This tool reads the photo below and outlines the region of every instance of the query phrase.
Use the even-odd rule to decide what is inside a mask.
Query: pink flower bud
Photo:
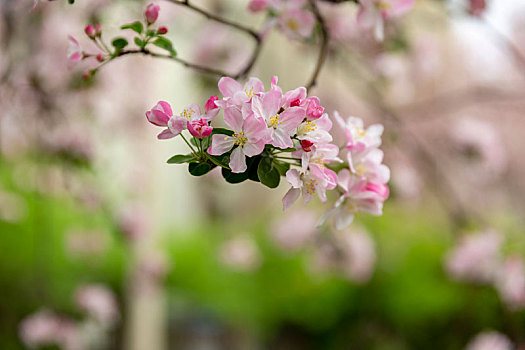
[[[324,112],[324,107],[320,106],[318,100],[316,99],[311,99],[308,105],[306,112],[307,118],[311,120],[319,119],[323,114]]]
[[[294,99],[296,100],[292,100],[290,103],[290,107],[299,106],[301,105],[301,100],[299,99]]]
[[[384,199],[388,198],[389,194],[389,189],[387,185],[386,184],[382,184],[368,183],[365,188],[365,191],[369,191],[374,192]]]
[[[187,123],[187,127],[190,133],[195,137],[201,139],[210,136],[213,130],[213,127],[209,126],[207,121],[204,119],[201,119],[193,121],[188,121]]]
[[[69,63],[68,63],[70,67],[84,58],[84,54],[82,49],[80,45],[74,37],[70,36],[68,38],[68,45],[67,56]]]
[[[84,30],[86,34],[90,39],[94,39],[96,36],[96,30],[94,26],[90,24],[88,24],[85,28]]]
[[[104,57],[102,53],[98,53],[96,57],[97,61],[102,62],[104,61]]]
[[[302,149],[306,152],[310,152],[311,151],[311,147],[315,144],[312,141],[308,140],[301,140],[301,145]]]
[[[150,4],[149,4],[144,14],[148,24],[152,24],[156,22],[157,19],[159,14],[160,8],[158,5]]]
[[[86,71],[82,74],[82,78],[85,80],[89,80],[91,77],[91,73],[90,71]]]
[[[163,26],[162,26],[158,28],[157,33],[157,34],[161,34],[162,35],[167,33],[168,31],[167,27]]]
[[[102,32],[102,28],[100,24],[98,23],[94,25],[96,34],[96,36],[101,36]]]
[[[218,96],[211,96],[206,103],[204,109],[207,114],[210,110],[218,108],[218,107],[215,102],[216,101],[218,100]]]
[[[474,16],[476,17],[480,17],[482,15],[486,8],[486,0],[469,0],[469,13]]]

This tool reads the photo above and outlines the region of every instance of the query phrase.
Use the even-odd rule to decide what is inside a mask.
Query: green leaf
[[[150,36],[155,36],[157,34],[155,30],[150,29],[148,30],[147,31],[147,35]]]
[[[212,168],[211,164],[205,163],[190,163],[188,169],[191,175],[196,176],[200,176],[204,175],[209,172]]]
[[[225,180],[230,183],[234,184],[243,182],[249,178],[249,175],[248,170],[242,173],[233,173],[232,171],[225,168],[222,168],[222,175]]]
[[[277,149],[281,152],[293,152],[297,150],[296,148],[288,148],[284,149]]]
[[[179,164],[196,162],[197,161],[193,155],[174,155],[174,156],[169,159],[168,159],[167,163],[172,164]]]
[[[279,172],[280,176],[285,176],[287,171],[290,169],[290,164],[288,163],[278,161],[274,160],[273,165],[275,169]]]
[[[74,4],[75,0],[68,0],[69,5],[70,4]]]
[[[126,39],[122,38],[117,38],[112,41],[113,48],[114,46],[117,52],[119,52],[128,45],[128,41]]]
[[[231,136],[235,133],[233,131],[228,129],[222,128],[214,128],[212,132],[212,135],[217,134],[222,134],[226,135]]]
[[[128,24],[121,26],[121,29],[130,29],[134,31],[139,34],[142,34],[143,32],[143,24],[139,21],[137,21],[130,24]]]
[[[258,177],[262,184],[263,184],[270,188],[275,188],[279,185],[280,179],[280,175],[278,170],[274,167],[271,159],[266,157],[260,161],[258,166],[257,173]]]
[[[143,48],[145,47],[143,46],[145,46],[143,41],[140,38],[136,37],[134,39],[135,44],[140,47]]]
[[[155,45],[159,47],[168,51],[172,56],[176,56],[177,54],[173,47],[173,46],[170,40],[164,37],[159,37],[152,43]]]
[[[229,154],[224,154],[220,156],[215,156],[207,154],[209,155],[207,155],[211,160],[212,158],[212,162],[217,165],[227,169],[230,170],[229,165]]]
[[[222,169],[222,174],[225,180],[230,183],[234,184],[243,182],[248,179],[255,181],[259,181],[256,174],[258,165],[260,160],[261,160],[261,156],[256,156],[254,157],[250,157],[246,158],[247,168],[246,172],[240,173],[234,173],[230,170],[225,168]],[[255,178],[253,178],[253,174],[255,174]]]

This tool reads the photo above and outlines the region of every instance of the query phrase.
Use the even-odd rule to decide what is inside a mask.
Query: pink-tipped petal
[[[247,167],[246,162],[246,158],[242,147],[237,147],[237,148],[233,150],[230,156],[230,160],[229,165],[233,173],[241,173],[245,171],[246,171]]]
[[[286,211],[289,207],[295,203],[299,196],[301,192],[299,188],[294,188],[292,187],[285,195],[282,200],[283,204],[283,210]]]
[[[231,150],[234,145],[234,141],[235,141],[233,137],[221,134],[216,134],[212,136],[212,141],[210,146],[208,149],[208,153],[212,155],[221,155]]]
[[[229,77],[222,77],[219,81],[218,86],[219,90],[225,98],[226,97],[233,97],[235,93],[242,90],[242,88],[240,84],[235,80]]]

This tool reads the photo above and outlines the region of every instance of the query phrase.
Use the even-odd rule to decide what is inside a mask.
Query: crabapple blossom
[[[375,38],[379,41],[384,40],[384,21],[389,18],[401,15],[410,10],[414,3],[414,0],[359,0],[360,5],[357,17],[357,23],[361,28],[374,31]]]
[[[285,149],[294,147],[291,138],[297,128],[304,118],[305,114],[304,110],[299,107],[290,107],[281,112],[282,106],[281,107],[282,95],[280,92],[273,90],[261,96],[254,96],[252,100],[252,110],[255,117],[264,119],[270,131],[270,142],[273,146]]]
[[[174,137],[178,134],[171,130],[168,124],[173,114],[171,107],[167,102],[163,101],[159,101],[152,109],[146,112],[146,117],[151,124],[162,127],[167,127],[162,132],[157,135],[157,139],[168,139]]]
[[[224,121],[231,127],[234,132],[232,136],[228,136],[220,134],[213,135],[211,144],[207,152],[212,155],[221,155],[229,151],[235,146],[237,146],[231,153],[229,165],[233,173],[239,173],[244,172],[247,168],[245,156],[252,157],[262,153],[268,137],[266,125],[264,121],[251,116],[244,120],[240,110],[235,107],[229,107],[224,110]]]
[[[90,39],[94,39],[96,36],[96,31],[94,26],[90,24],[88,24],[85,28],[84,30],[86,34]]]
[[[276,75],[271,80],[270,89],[266,91],[261,80],[253,77],[248,79],[244,85],[230,77],[222,77],[217,84],[222,97],[210,96],[204,106],[204,115],[196,104],[190,105],[178,115],[174,115],[168,103],[161,101],[145,115],[152,124],[166,128],[158,137],[165,138],[177,136],[187,129],[193,138],[192,142],[196,149],[184,138],[191,150],[191,154],[173,156],[167,163],[189,163],[188,170],[194,176],[204,175],[216,166],[222,167],[222,174],[226,181],[236,183],[251,179],[273,189],[279,185],[281,176],[285,177],[291,187],[282,199],[285,211],[302,195],[305,204],[316,194],[323,204],[328,200],[327,191],[340,187],[340,197],[321,222],[334,215],[336,228],[341,229],[351,223],[355,214],[362,211],[381,216],[383,203],[389,197],[389,189],[386,184],[390,178],[390,169],[383,163],[383,153],[380,149],[383,126],[374,124],[365,130],[361,119],[353,117],[345,121],[335,112],[334,117],[338,126],[346,133],[347,140],[342,150],[331,142],[333,138],[330,132],[334,124],[317,96],[309,96],[306,87],[299,87],[284,93],[278,82]],[[212,127],[211,122],[221,113],[227,129]],[[304,6],[303,1],[291,1],[287,6]],[[341,159],[342,154],[347,156],[348,164]]]
[[[335,182],[337,178],[327,179],[328,176],[319,178],[310,173],[302,173],[295,169],[290,169],[286,174],[286,178],[290,185],[292,186],[283,198],[283,207],[286,211],[298,198],[302,193],[303,203],[307,204],[309,202],[314,194],[317,194],[320,200],[324,203],[327,201],[326,191],[335,188]],[[338,176],[334,173],[333,175]]]
[[[103,285],[95,284],[90,285],[84,285],[77,288],[74,299],[79,308],[87,312],[92,317],[102,324],[108,326],[114,325],[117,320],[118,322],[119,314],[116,299],[112,291]]]
[[[291,39],[298,39],[305,38],[309,37],[312,33],[315,22],[315,18],[313,14],[309,11],[304,10],[299,8],[295,8],[286,10],[278,17],[277,21],[277,25],[284,35]]]

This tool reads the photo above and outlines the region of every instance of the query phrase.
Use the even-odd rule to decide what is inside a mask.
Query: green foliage
[[[279,185],[280,181],[280,174],[278,170],[274,165],[270,157],[264,157],[259,163],[257,170],[257,174],[259,179],[261,183],[270,188],[275,188]]]
[[[172,42],[168,39],[164,37],[157,37],[157,39],[152,43],[155,45],[167,51],[172,55],[170,56],[175,56],[178,54],[177,53],[173,47]]]
[[[138,47],[143,48],[145,47],[145,44],[143,40],[138,37],[135,37],[134,40],[135,43]]]
[[[168,159],[167,163],[171,164],[175,164],[192,163],[197,161],[193,155],[175,155]]]
[[[188,169],[191,175],[196,176],[200,176],[204,175],[209,172],[212,168],[211,164],[205,163],[190,163]]]
[[[122,51],[128,44],[128,42],[126,39],[122,38],[115,38],[112,42],[113,47],[115,48],[115,52],[118,53]]]
[[[138,34],[142,34],[144,29],[143,26],[142,22],[138,21],[137,21],[130,24],[123,25],[121,28],[122,29],[130,29],[134,31]]]

